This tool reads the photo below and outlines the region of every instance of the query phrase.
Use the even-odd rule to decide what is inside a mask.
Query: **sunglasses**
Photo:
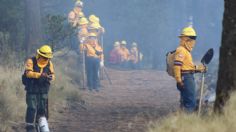
[[[188,36],[190,39],[195,40],[197,39],[197,36]]]

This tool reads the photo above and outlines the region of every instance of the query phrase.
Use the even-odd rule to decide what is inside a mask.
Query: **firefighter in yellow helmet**
[[[26,62],[25,67],[25,71],[22,77],[22,81],[25,87],[26,93],[26,102],[27,106],[26,117],[26,124],[27,124],[26,128],[27,132],[30,131],[34,130],[34,122],[40,119],[44,119],[48,118],[48,94],[50,87],[50,85],[51,81],[55,79],[53,63],[52,64],[51,60],[53,57],[53,55],[51,47],[47,45],[43,46],[37,50],[37,54],[33,57],[28,59]]]
[[[89,16],[89,24],[88,29],[90,33],[95,33],[96,34],[98,38],[105,32],[105,30],[100,24],[100,19],[95,15],[93,14]]]
[[[78,27],[79,25],[79,21],[83,16],[84,18],[84,13],[82,11],[83,6],[83,2],[81,1],[77,1],[75,4],[75,6],[73,10],[69,13],[68,18],[69,23],[74,27]]]
[[[196,97],[194,77],[194,73],[201,72],[205,72],[207,68],[203,65],[197,65],[199,66],[194,65],[191,53],[195,45],[197,36],[195,31],[193,27],[189,26],[191,27],[185,27],[182,31],[181,35],[179,36],[180,40],[180,44],[178,48],[176,50],[174,62],[174,73],[177,84],[177,87],[180,92],[181,97],[180,101],[181,105],[181,108],[186,111],[191,113],[192,112],[196,109]]]
[[[87,84],[90,91],[94,90],[98,92],[99,90],[99,80],[98,73],[100,66],[100,62],[104,61],[103,49],[102,48],[98,43],[97,37],[95,33],[89,33],[89,34],[84,46],[85,47],[84,50],[86,50],[86,62],[87,80]]]
[[[114,48],[111,50],[110,55],[109,61],[111,65],[112,64],[116,65],[121,63],[121,59],[120,56],[121,58],[120,53],[120,43],[121,42],[117,41],[114,43]]]
[[[89,21],[86,19],[88,18],[82,17],[79,22],[80,25],[79,28],[78,38],[80,42],[80,44],[84,44],[82,43],[86,40],[86,36],[87,37],[89,32],[88,31],[88,27],[87,29]]]

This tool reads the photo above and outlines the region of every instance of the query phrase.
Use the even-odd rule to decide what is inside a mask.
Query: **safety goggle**
[[[91,36],[89,37],[88,38],[88,39],[93,40],[97,40],[97,37]]]
[[[188,36],[190,39],[195,40],[197,39],[197,36]]]

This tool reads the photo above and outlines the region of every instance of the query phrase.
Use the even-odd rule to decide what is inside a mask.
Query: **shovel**
[[[212,48],[208,50],[205,54],[201,60],[201,63],[205,66],[209,64],[212,59],[214,54],[214,50]],[[200,116],[202,105],[202,99],[204,87],[205,81],[205,73],[202,73],[201,85],[200,92],[199,106],[198,111],[198,116]]]

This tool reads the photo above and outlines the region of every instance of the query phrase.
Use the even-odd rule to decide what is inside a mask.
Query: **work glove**
[[[207,67],[205,65],[201,64],[200,65],[196,65],[195,67],[195,71],[198,73],[203,73],[207,72]]]
[[[180,89],[184,88],[184,84],[181,80],[180,82],[177,82],[177,88]]]
[[[51,73],[50,75],[47,76],[47,79],[50,81],[52,81],[53,77]]]
[[[100,61],[100,67],[104,67],[104,61]]]
[[[42,73],[39,79],[41,81],[45,81],[49,78],[48,77],[47,73]]]

